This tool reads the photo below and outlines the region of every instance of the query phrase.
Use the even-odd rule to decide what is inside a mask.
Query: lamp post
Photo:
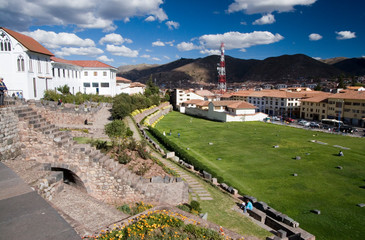
[[[338,126],[338,132],[340,132],[341,120],[341,115],[343,103],[344,101],[341,99],[339,99],[337,100],[339,109],[338,118],[339,123]]]

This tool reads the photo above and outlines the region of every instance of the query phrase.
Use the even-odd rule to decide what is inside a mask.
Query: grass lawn
[[[315,235],[319,239],[362,239],[365,235],[365,208],[356,207],[357,203],[365,203],[365,189],[359,186],[365,186],[365,139],[355,138],[311,131],[272,124],[258,122],[236,123],[223,123],[204,120],[181,114],[173,111],[155,126],[162,132],[168,132],[172,129],[172,135],[167,137],[184,148],[190,147],[189,152],[200,161],[218,173],[228,182],[244,194],[255,196],[260,201],[265,201],[272,207],[286,214],[299,222],[301,227]],[[338,145],[350,148],[352,150],[343,150],[344,157],[335,156],[341,150],[332,145]],[[313,209],[320,209],[322,214],[318,215],[309,212]],[[310,140],[317,140],[329,144],[325,145],[310,142]],[[300,156],[302,160],[294,160],[295,156]],[[342,170],[335,168],[342,165]],[[297,173],[297,178],[291,175]],[[279,144],[279,148],[272,147]]]

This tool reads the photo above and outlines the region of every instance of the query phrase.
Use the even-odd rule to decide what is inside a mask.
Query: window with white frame
[[[25,71],[24,60],[25,59],[21,56],[18,56],[17,61],[17,69],[20,73],[21,72]]]
[[[3,32],[1,32],[0,35],[0,51],[11,51],[11,45],[9,37]]]

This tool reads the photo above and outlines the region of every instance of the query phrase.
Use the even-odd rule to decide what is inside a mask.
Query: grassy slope
[[[172,136],[167,136],[183,147],[189,147],[192,154],[205,164],[208,165],[236,187],[242,193],[252,195],[274,207],[298,221],[302,227],[316,235],[318,239],[361,239],[365,234],[365,208],[359,208],[355,204],[365,202],[365,190],[358,186],[365,186],[365,139],[354,138],[315,132],[287,127],[255,122],[247,123],[222,123],[203,120],[173,112],[165,117],[157,126],[160,131],[173,132]],[[351,148],[351,150],[343,150],[345,157],[335,156],[340,150],[332,146],[336,144]],[[317,140],[328,143],[328,146],[310,142],[311,138]],[[321,215],[316,215],[309,212],[312,208],[321,210]],[[294,160],[294,156],[301,156],[302,160]],[[343,170],[336,169],[338,165],[343,166]],[[278,145],[281,147],[275,149],[272,145]],[[182,137],[176,136],[179,131]],[[297,173],[297,178],[291,175]],[[222,157],[221,161],[215,160]],[[214,145],[208,145],[211,141]]]

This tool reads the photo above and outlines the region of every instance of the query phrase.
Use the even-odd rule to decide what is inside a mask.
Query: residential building
[[[337,119],[349,124],[357,126],[365,126],[365,92],[363,91],[344,90],[339,93],[335,94],[322,93],[324,95],[315,97],[302,100],[301,111],[301,118],[312,120],[333,119]]]
[[[216,95],[213,93],[207,90],[192,90],[194,89],[187,90],[179,89],[175,89],[172,93],[172,103],[175,108],[179,109],[183,102],[184,102],[195,99],[200,100],[209,101],[213,101],[217,99]]]
[[[256,108],[255,106],[244,101],[210,101],[198,100],[194,99],[183,103],[180,109],[186,114],[204,118],[211,120],[225,122],[234,122],[257,121],[262,121],[267,118],[267,114],[256,112]]]

